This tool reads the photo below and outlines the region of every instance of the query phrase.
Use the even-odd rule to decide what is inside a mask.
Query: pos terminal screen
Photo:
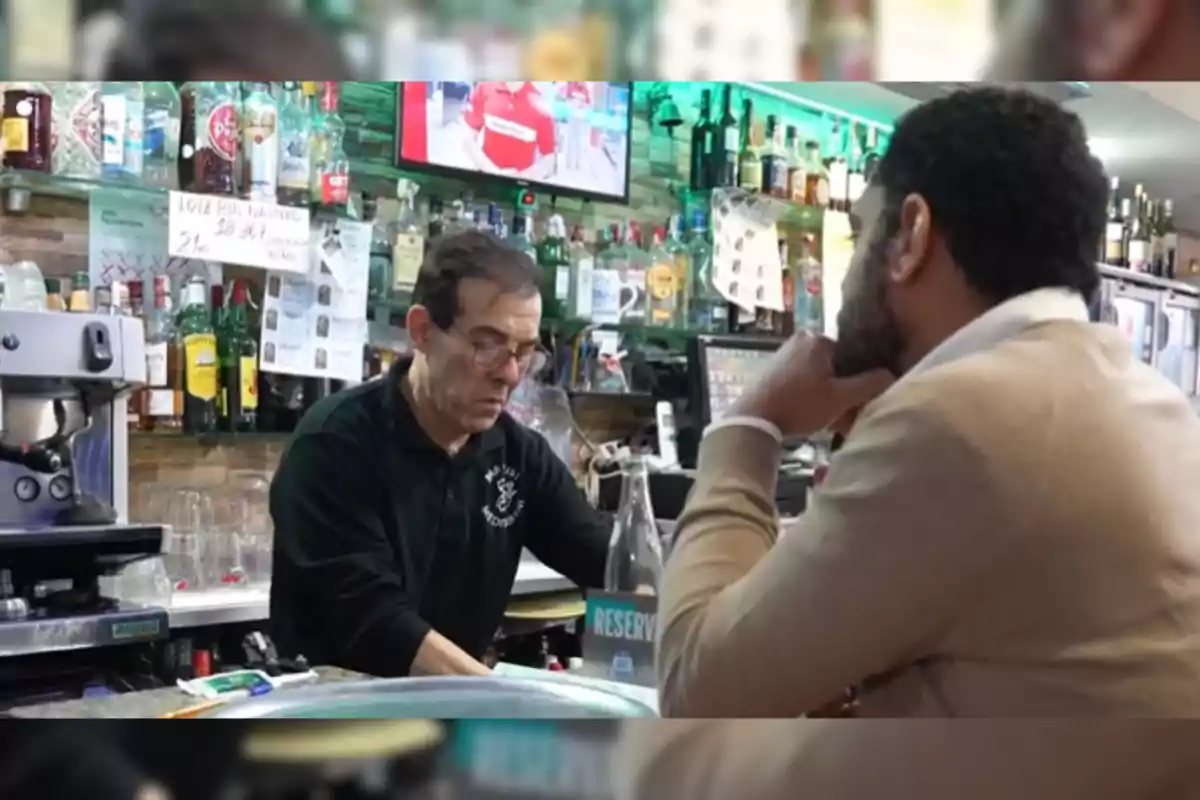
[[[707,346],[705,350],[705,376],[708,399],[708,421],[721,419],[754,380],[774,353],[775,348],[746,348],[719,346]]]

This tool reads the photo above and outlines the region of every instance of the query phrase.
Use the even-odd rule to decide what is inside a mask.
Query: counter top
[[[195,706],[203,702],[200,698],[188,695],[175,686],[159,689],[98,697],[56,702],[11,709],[5,713],[8,717],[30,719],[99,718],[115,719],[154,718]],[[318,683],[324,684],[363,680],[369,677],[359,673],[334,667],[317,667]],[[277,691],[289,691],[292,686],[284,686]],[[310,682],[294,685],[299,686],[314,685]]]
[[[269,589],[253,587],[238,589],[218,589],[195,592],[183,592],[175,594],[167,610],[171,629],[183,629],[217,625],[264,621],[269,618]],[[535,559],[527,555],[520,563],[512,592],[513,597],[574,589],[574,583]]]

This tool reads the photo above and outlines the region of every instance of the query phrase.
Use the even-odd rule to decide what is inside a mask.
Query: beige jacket
[[[863,412],[807,513],[779,542],[773,502],[780,445],[768,432],[739,424],[710,431],[702,443],[696,486],[681,518],[661,597],[659,679],[664,717],[798,717],[853,685],[863,686],[861,717],[1200,717],[1200,420],[1177,388],[1135,358],[1117,330],[1088,323],[1079,299],[1045,290],[1008,302],[961,330]],[[760,740],[753,758],[775,765],[803,762],[814,746],[809,734]],[[863,734],[842,733],[828,770],[860,773],[876,759]],[[726,740],[735,722],[693,726],[686,736]],[[644,747],[638,762],[650,770],[662,749]]]

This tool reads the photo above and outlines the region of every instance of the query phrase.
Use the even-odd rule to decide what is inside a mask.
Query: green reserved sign
[[[624,593],[588,592],[582,649],[584,660],[598,668],[611,680],[651,687],[655,685],[654,660],[657,613],[657,598],[653,596]]]

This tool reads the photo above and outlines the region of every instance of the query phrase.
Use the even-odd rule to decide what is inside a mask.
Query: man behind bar
[[[276,529],[271,595],[271,628],[282,651],[380,676],[488,674],[480,660],[500,624],[525,545],[546,564],[586,589],[602,586],[610,528],[589,504],[566,467],[541,436],[505,414],[504,405],[521,379],[538,371],[547,361],[540,344],[540,272],[532,260],[487,232],[469,231],[444,238],[434,246],[419,274],[406,324],[416,354],[397,361],[387,376],[332,395],[313,406],[297,426],[272,482],[269,505]]]

